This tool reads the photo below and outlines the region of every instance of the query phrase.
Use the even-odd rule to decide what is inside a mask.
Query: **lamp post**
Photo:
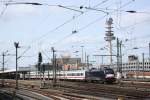
[[[145,65],[144,53],[142,53],[142,65],[143,69],[142,67],[143,72],[142,70],[143,74],[143,78],[144,80],[144,75],[145,67],[144,69]]]
[[[4,52],[2,54],[3,59],[2,57],[2,59],[3,63],[2,61],[2,67],[3,65],[2,69],[3,73],[4,73],[4,68],[5,62],[4,57],[5,59],[6,54],[8,51]],[[4,74],[2,77],[2,86],[4,86]]]
[[[87,68],[89,71],[89,55],[87,55]]]
[[[137,79],[139,76],[139,60],[137,55],[136,59],[137,57],[136,62],[136,68],[133,70],[135,70],[134,74],[135,72],[135,78]],[[133,47],[132,50],[138,50],[140,48],[138,47]]]
[[[79,64],[78,58],[78,54],[76,54],[80,51],[76,51],[72,53],[75,53],[76,63],[76,67],[78,70],[78,62]]]
[[[53,58],[52,62],[53,66],[53,87],[57,86],[56,85],[56,57],[55,52],[57,51],[53,48],[55,47],[51,47],[52,52],[53,54]]]
[[[103,61],[104,57],[102,55],[101,57],[101,65],[105,64],[104,63],[104,59]],[[107,48],[104,47],[99,49],[102,51]]]
[[[16,49],[16,89],[18,89],[18,69],[17,71],[18,65],[18,54],[19,42],[14,42],[14,45]]]
[[[4,51],[2,55],[3,57],[3,64],[2,62],[3,68],[2,67],[3,75],[2,79],[3,77],[2,82],[2,88],[4,85]]]
[[[149,63],[150,61],[150,42],[149,44]]]
[[[82,64],[83,62],[83,50],[84,46],[81,46],[82,50]]]

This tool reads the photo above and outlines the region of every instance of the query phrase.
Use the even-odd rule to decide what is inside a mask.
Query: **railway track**
[[[110,85],[90,83],[79,82],[75,82],[75,83],[70,84],[72,83],[70,83],[66,85],[67,84],[57,84],[59,85],[63,85],[60,87],[64,87],[70,89],[68,90],[73,89],[75,89],[71,91],[79,90],[78,91],[82,90],[81,91],[81,93],[89,94],[97,96],[104,96],[108,97],[108,95],[111,97],[116,97],[120,96],[124,98],[134,100],[132,99],[141,100],[145,100],[145,98],[148,98],[148,100],[150,99],[150,94],[149,85],[146,86],[144,85],[140,87],[135,86],[137,85],[133,85],[130,87],[129,88],[129,84],[125,86],[124,84],[124,86],[120,86],[120,84],[116,84]],[[88,93],[87,92],[87,91],[92,91]]]
[[[87,84],[86,83],[83,87],[83,85],[77,86],[73,86],[69,85],[71,86],[67,85],[63,86],[62,87],[66,88],[70,91],[74,93],[81,93],[87,95],[85,94],[97,96],[102,96],[106,97],[110,96],[112,99],[112,97],[115,98],[121,96],[121,97],[126,99],[127,100],[127,99],[134,100],[132,99],[139,100],[144,100],[144,98],[149,98],[149,94],[150,96],[149,92],[147,92],[132,90],[119,88],[109,87],[105,87],[107,86],[103,87],[101,86],[91,87],[91,85]]]
[[[124,100],[148,100],[150,99],[150,91],[149,90],[145,91],[145,89],[134,88],[136,87],[135,83],[134,85],[124,84],[115,84],[111,85],[99,84],[92,83],[78,82],[61,82],[61,84],[56,84],[56,88],[52,87],[48,89],[45,89],[41,90],[39,85],[38,84],[40,83],[35,83],[34,82],[30,81],[25,81],[27,82],[22,81],[20,84],[20,88],[35,92],[46,96],[51,98],[55,100],[62,100],[62,98],[63,98],[70,100],[81,100],[85,99],[94,100],[99,100],[99,99],[95,97],[101,97],[99,96],[106,97],[114,98],[121,97],[126,99]],[[87,95],[92,95],[88,97],[87,96]],[[33,84],[34,83],[34,85],[34,87],[32,86]],[[13,81],[12,83],[14,84]],[[58,91],[53,91],[56,90]],[[148,98],[149,98],[149,99],[145,99]],[[30,86],[29,84],[30,82]]]
[[[52,100],[52,99],[47,97],[34,92],[26,90],[22,90],[22,89],[17,90],[13,88],[1,88],[4,90],[0,90],[6,93],[4,94],[8,94],[12,97],[9,97],[12,99],[6,99],[9,100]],[[19,98],[21,99],[16,99],[16,97]]]
[[[44,99],[45,100],[84,100],[82,99],[91,100],[98,100],[100,99],[96,99],[92,98],[92,99],[88,97],[80,96],[76,94],[65,93],[62,91],[55,90],[54,92],[54,90],[46,89],[40,89],[40,86],[35,86],[33,87],[32,85],[28,84],[29,85],[25,84],[19,84],[19,90],[18,90],[17,94],[18,94],[26,96],[28,95],[29,96],[36,100],[44,100],[39,98],[35,98],[39,96],[32,96],[36,94],[34,93],[37,93],[50,98],[51,99]],[[14,82],[10,82],[8,86],[7,87],[15,88],[15,84]],[[19,91],[20,90],[26,92],[26,93],[28,92],[30,93],[31,91],[33,95],[27,94],[22,94],[24,93]]]
[[[129,88],[133,88],[137,89],[142,90],[142,89],[146,91],[150,91],[150,87],[149,89],[150,85],[150,82],[144,82],[130,81],[126,82],[128,81],[123,81],[119,84],[118,85],[118,86],[123,87],[127,87],[128,85]]]

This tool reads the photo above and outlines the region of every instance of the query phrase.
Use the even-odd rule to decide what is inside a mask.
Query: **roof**
[[[16,69],[8,69],[10,70],[5,70],[4,73],[7,73],[16,72]],[[18,72],[28,72],[28,70],[18,70]],[[3,73],[3,71],[0,72],[1,73]]]

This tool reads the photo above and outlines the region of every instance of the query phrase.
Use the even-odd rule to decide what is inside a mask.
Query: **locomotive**
[[[113,69],[109,68],[106,68],[102,69],[92,69],[88,71],[85,72],[85,80],[88,81],[95,82],[99,82],[106,83],[104,82],[108,83],[112,83],[115,82],[116,78],[115,80],[115,75]]]

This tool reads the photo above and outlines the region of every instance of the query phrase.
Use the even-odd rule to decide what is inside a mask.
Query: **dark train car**
[[[85,72],[85,79],[86,81],[95,82],[100,82],[105,83],[105,82],[109,83],[113,83],[115,80],[115,75],[113,70],[109,68],[106,68],[102,69],[92,69],[88,71]]]

